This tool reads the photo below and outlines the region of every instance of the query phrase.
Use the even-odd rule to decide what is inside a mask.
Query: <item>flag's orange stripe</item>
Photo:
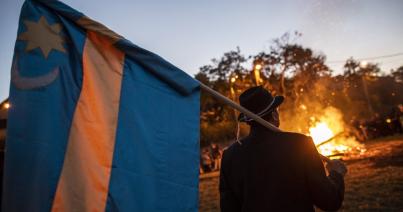
[[[63,167],[57,188],[52,208],[52,211],[105,211],[113,156],[120,98],[120,93],[124,59],[124,54],[113,46],[109,39],[88,31],[83,53],[83,82],[82,89],[74,115]]]

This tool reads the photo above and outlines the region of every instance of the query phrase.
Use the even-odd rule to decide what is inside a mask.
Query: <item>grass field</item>
[[[346,185],[345,198],[341,211],[403,211],[403,136],[376,140],[370,142],[366,144],[367,151],[359,157],[352,159],[346,160],[349,172],[346,176],[345,181]]]

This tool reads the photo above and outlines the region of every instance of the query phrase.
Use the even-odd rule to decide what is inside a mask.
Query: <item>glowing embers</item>
[[[307,135],[311,136],[317,148],[320,153],[326,156],[334,156],[339,157],[348,155],[353,154],[359,154],[365,151],[364,145],[357,142],[355,138],[347,135],[344,123],[343,121],[341,112],[334,108],[330,107],[326,108],[322,116],[317,119],[313,117],[311,119],[312,123]]]

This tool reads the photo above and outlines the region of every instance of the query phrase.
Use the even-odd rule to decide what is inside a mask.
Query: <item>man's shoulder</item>
[[[301,142],[306,142],[311,140],[311,137],[307,136],[303,134],[292,132],[280,132],[278,133],[279,137],[282,137],[283,139],[296,141]]]
[[[237,141],[235,141],[224,149],[223,152],[223,159],[224,157],[229,158],[233,156],[231,155],[238,155],[243,150],[241,149],[245,149],[244,147],[248,146],[247,145],[251,140],[249,136],[247,136]]]
[[[239,151],[237,150],[241,147],[242,143],[241,144],[242,140],[238,141],[240,142],[236,141],[232,143],[232,144],[228,146],[224,149],[223,153],[226,153],[227,155],[232,153],[236,151]]]
[[[289,132],[283,131],[281,132],[276,132],[274,136],[272,133],[268,139],[272,139],[275,138],[271,136],[273,136],[277,137],[277,139],[283,141],[288,141],[285,143],[292,144],[290,143],[297,144],[306,145],[312,142],[312,138],[303,134],[293,132]],[[233,155],[239,154],[244,148],[241,147],[245,146],[245,147],[254,142],[252,141],[257,138],[247,136],[239,141],[239,142],[236,141],[224,149],[223,153],[223,157],[229,158]]]

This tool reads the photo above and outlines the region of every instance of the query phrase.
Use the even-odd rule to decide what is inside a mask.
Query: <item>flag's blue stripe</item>
[[[42,5],[48,7],[52,10],[60,15],[65,17],[66,18],[72,20],[70,21],[75,21],[84,16],[84,14],[76,10],[65,4],[64,3],[57,0],[25,0],[28,1],[32,1],[34,2],[44,4]]]
[[[199,82],[194,79],[178,68],[170,63],[159,56],[149,51],[139,47],[133,44],[127,40],[122,40],[117,43],[117,46],[125,52],[127,57],[129,57],[140,65],[147,71],[153,74],[160,80],[165,82],[179,92],[183,94],[188,95],[199,88]]]
[[[49,72],[56,66],[60,66],[60,74],[54,82],[46,87],[33,90],[19,90],[11,84],[10,89],[10,101],[12,105],[9,111],[5,160],[5,170],[2,206],[3,211],[49,211],[51,206],[62,166],[71,123],[76,103],[81,89],[82,75],[81,55],[85,37],[84,32],[79,30],[61,17],[32,1],[26,1],[23,6],[20,17],[18,33],[25,31],[24,20],[38,21],[40,17],[44,16],[50,24],[64,22],[63,33],[68,40],[64,46],[68,54],[63,53],[53,50],[45,60],[38,48],[29,52],[25,52],[26,41],[16,40],[15,53],[19,58],[19,68],[21,76],[35,77]]]
[[[188,96],[184,96],[171,89],[166,83],[162,82],[147,70],[126,56],[124,74],[122,84],[118,126],[107,207],[107,211],[197,211],[198,196],[199,152],[199,90],[195,91]],[[166,71],[164,67],[159,67],[161,72]]]
[[[176,67],[159,56],[153,53],[139,47],[135,45],[126,39],[122,39],[116,44],[120,49],[125,52],[128,57],[142,66],[148,71],[155,75],[159,80],[163,81],[173,88],[177,91],[185,95],[191,94],[195,90],[199,89],[199,82],[194,79],[183,71]],[[30,0],[38,2],[50,8],[56,12],[64,17],[73,21],[77,21],[83,14],[70,7],[59,1],[53,0]],[[93,24],[96,25],[101,29],[105,26],[101,26],[98,22],[93,21]]]

